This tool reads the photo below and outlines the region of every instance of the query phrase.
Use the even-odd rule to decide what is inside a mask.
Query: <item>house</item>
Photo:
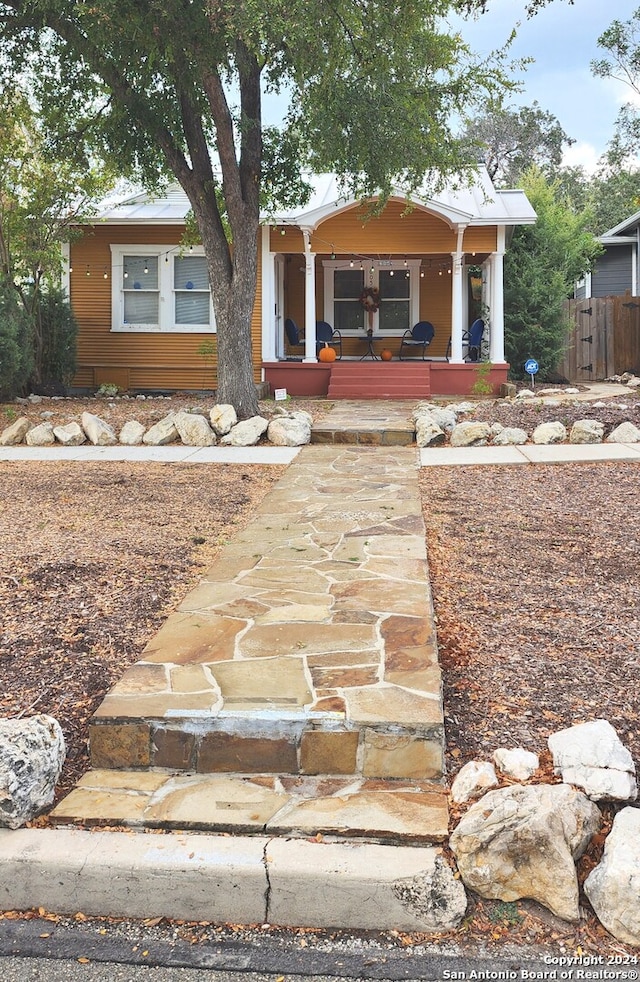
[[[620,296],[628,293],[632,296],[638,296],[640,253],[640,210],[598,238],[605,251],[598,257],[594,269],[577,282],[575,290],[575,299],[579,300],[612,296]]]
[[[402,193],[393,194],[380,215],[367,219],[359,202],[344,195],[334,174],[313,177],[313,192],[307,206],[266,217],[260,232],[258,286],[252,322],[254,378],[295,395],[326,395],[334,378],[349,367],[363,378],[376,376],[376,395],[393,395],[381,383],[379,352],[385,346],[392,354],[385,380],[396,374],[404,397],[414,397],[401,375],[410,364],[397,362],[403,333],[419,321],[430,321],[436,330],[425,361],[420,360],[421,394],[468,393],[477,376],[477,366],[466,361],[465,335],[472,320],[481,314],[486,323],[485,342],[494,386],[506,379],[503,310],[503,255],[514,226],[535,222],[536,215],[522,190],[497,191],[483,168],[472,187],[449,188],[436,195],[415,195],[410,204]],[[108,382],[133,391],[199,390],[215,387],[215,323],[203,247],[181,248],[188,202],[181,188],[171,187],[161,199],[141,193],[104,212],[88,233],[70,247],[67,287],[79,325],[77,387],[91,389]],[[317,362],[316,323],[323,320],[341,332],[343,359],[330,365]],[[304,344],[293,349],[284,333],[286,319],[294,320],[304,335]],[[366,309],[362,297],[375,290],[376,310]]]

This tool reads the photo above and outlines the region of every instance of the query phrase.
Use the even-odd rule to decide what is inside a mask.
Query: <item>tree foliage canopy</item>
[[[516,187],[521,174],[532,165],[536,165],[548,174],[561,165],[563,146],[574,142],[565,132],[557,119],[534,102],[532,106],[513,109],[490,105],[485,113],[471,121],[466,129],[465,137],[481,154],[490,176],[496,185],[504,187]]]
[[[257,410],[251,360],[250,322],[257,280],[257,239],[260,205],[303,197],[302,167],[338,172],[356,196],[387,195],[395,182],[412,192],[429,173],[435,181],[473,166],[462,142],[453,135],[452,117],[463,118],[513,85],[505,69],[506,52],[478,60],[445,21],[450,10],[480,10],[482,0],[416,0],[410,4],[385,0],[140,0],[103,0],[98,4],[76,0],[6,0],[0,4],[0,37],[10,75],[35,66],[40,97],[54,129],[71,148],[84,140],[115,164],[121,174],[141,177],[148,186],[169,173],[179,181],[189,198],[208,261],[218,333],[218,397],[235,405],[242,417]],[[281,127],[264,126],[261,97],[267,91],[288,93],[289,107]]]
[[[565,300],[571,295],[575,280],[590,268],[602,248],[587,230],[589,214],[575,212],[562,201],[556,184],[550,184],[538,168],[532,168],[522,176],[522,185],[538,216],[535,225],[516,228],[505,258],[505,345],[507,358],[516,377],[524,377],[523,365],[527,358],[534,357],[539,362],[542,379],[554,370],[564,347],[567,330],[562,308]]]
[[[614,20],[610,26],[598,39],[598,45],[606,53],[604,57],[591,61],[591,72],[598,77],[615,79],[624,82],[636,95],[640,95],[640,6],[627,21]],[[640,140],[640,114],[636,104],[628,103],[620,109],[616,122],[615,133],[608,150],[608,161],[614,166],[619,166],[630,159],[636,160],[638,147]]]

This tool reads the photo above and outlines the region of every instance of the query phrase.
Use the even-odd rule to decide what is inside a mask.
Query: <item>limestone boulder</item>
[[[0,446],[8,446],[19,445],[24,441],[26,436],[32,425],[26,417],[20,417],[4,429],[0,435]]]
[[[608,437],[606,438],[606,442],[613,443],[636,443],[640,442],[640,429],[629,421],[624,421],[612,430]]]
[[[88,439],[93,445],[104,446],[114,445],[118,442],[115,432],[111,426],[95,414],[84,412],[81,417],[81,425]]]
[[[42,714],[26,719],[0,719],[0,826],[16,829],[34,818],[53,801],[55,788],[60,775],[66,754],[64,737],[59,723],[51,716]]]
[[[442,931],[452,930],[460,924],[466,912],[467,906],[466,892],[463,885],[441,855],[436,855],[432,866],[425,869],[422,875],[397,879],[393,883],[392,890],[395,897],[402,905],[419,913],[425,930]]]
[[[128,420],[122,427],[120,431],[119,438],[120,444],[128,446],[141,446],[146,429],[146,427],[137,420]]]
[[[299,416],[297,418],[281,416],[272,420],[268,425],[267,436],[269,442],[277,446],[288,447],[294,447],[308,444],[311,439],[311,426],[308,420]]]
[[[422,448],[430,446],[436,446],[444,444],[446,439],[446,433],[435,420],[429,416],[420,416],[416,422],[416,440],[417,446]]]
[[[263,434],[267,431],[269,423],[267,419],[259,416],[256,416],[240,422],[221,440],[221,443],[232,446],[252,446],[257,444]]]
[[[456,447],[486,446],[491,436],[491,429],[489,423],[468,421],[456,425],[451,433],[450,442],[451,446]]]
[[[31,428],[26,434],[26,442],[28,446],[35,447],[43,447],[55,445],[55,437],[51,423],[44,422]]]
[[[445,432],[450,433],[456,425],[457,421],[457,414],[449,407],[434,406],[434,407],[420,414],[420,418],[424,417],[429,418],[439,427]]]
[[[607,837],[601,862],[589,875],[584,884],[584,889],[598,918],[606,929],[619,940],[630,945],[640,946],[640,808],[626,807],[615,816],[611,831]]]
[[[237,423],[237,414],[235,408],[229,404],[216,404],[210,411],[209,416],[211,426],[215,434],[219,437],[228,434]]]
[[[632,756],[620,740],[616,731],[607,720],[599,719],[585,723],[578,724],[552,734],[547,741],[552,754],[555,773],[561,775],[564,782],[578,786],[593,800],[615,800],[628,801],[637,799],[636,771]]]
[[[504,775],[519,781],[525,781],[531,778],[539,768],[540,762],[537,754],[520,748],[509,749],[505,748],[498,748],[493,755],[494,764]]]
[[[565,442],[567,435],[567,431],[565,426],[557,420],[556,422],[543,423],[537,426],[532,435],[533,444],[543,445],[547,445]]]
[[[173,422],[183,445],[188,446],[203,447],[215,445],[217,441],[213,430],[204,416],[198,413],[178,412],[173,416]]]
[[[153,446],[162,446],[177,442],[179,434],[174,422],[174,414],[171,413],[150,427],[145,433],[143,437],[143,444]]]
[[[470,761],[461,768],[452,784],[451,793],[452,800],[457,803],[463,803],[485,792],[489,789],[497,786],[499,782],[493,765],[489,762],[477,761]]]
[[[527,442],[528,436],[526,431],[518,427],[505,427],[493,437],[493,441],[494,445],[502,446],[517,445],[522,445]]]
[[[304,420],[308,423],[309,427],[312,427],[313,423],[313,416],[308,412],[304,410],[294,410],[287,414],[293,419]]]
[[[65,425],[55,426],[53,430],[56,441],[64,446],[80,446],[86,442],[86,434],[80,425],[75,421]]]
[[[600,829],[601,817],[598,807],[580,792],[562,783],[558,785],[517,785],[490,791],[470,807],[450,837],[449,845],[455,855],[463,883],[482,897],[510,902],[523,898],[534,899],[568,922],[579,920],[578,883],[575,862],[583,853],[592,837]]]
[[[602,442],[604,433],[604,424],[597,420],[585,419],[576,421],[571,428],[569,439],[569,443],[582,445],[591,444],[597,444]]]

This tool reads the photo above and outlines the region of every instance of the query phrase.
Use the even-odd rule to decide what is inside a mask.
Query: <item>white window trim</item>
[[[380,271],[394,270],[404,274],[408,269],[410,276],[410,328],[419,321],[420,299],[420,277],[421,259],[411,259],[395,258],[386,260],[366,260],[363,264],[366,284],[378,288]],[[334,270],[339,269],[346,269],[353,268],[350,259],[344,260],[323,260],[324,276],[324,306],[325,316],[330,319],[333,315],[334,305]],[[397,329],[393,331],[385,331],[385,337],[402,336],[404,329]],[[344,336],[361,336],[362,330],[343,330]],[[376,313],[374,323],[374,331],[376,331],[378,322]],[[359,260],[355,260],[354,266],[359,266]]]
[[[111,244],[111,276],[112,284],[111,307],[111,332],[129,334],[140,333],[215,334],[216,330],[212,300],[210,295],[210,323],[205,325],[189,324],[174,324],[175,294],[173,283],[173,257],[179,254],[180,247],[175,245],[147,245]],[[123,315],[124,311],[123,270],[125,255],[158,258],[159,325],[125,324]],[[204,249],[200,246],[194,246],[189,255],[204,256]]]

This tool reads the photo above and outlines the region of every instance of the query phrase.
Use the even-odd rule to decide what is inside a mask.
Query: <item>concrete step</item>
[[[210,775],[180,774],[159,770],[141,774],[137,771],[92,770],[83,777],[75,788],[52,812],[51,821],[57,825],[108,826],[221,833],[313,838],[362,839],[373,842],[418,845],[443,841],[447,837],[448,815],[447,795],[441,786],[415,781],[356,780],[342,776],[294,777],[288,775]]]
[[[428,362],[417,361],[409,362],[387,362],[367,360],[352,362],[341,361],[332,364],[328,393],[328,399],[387,399],[391,400],[422,399],[429,398],[431,393],[430,376],[430,366]]]

